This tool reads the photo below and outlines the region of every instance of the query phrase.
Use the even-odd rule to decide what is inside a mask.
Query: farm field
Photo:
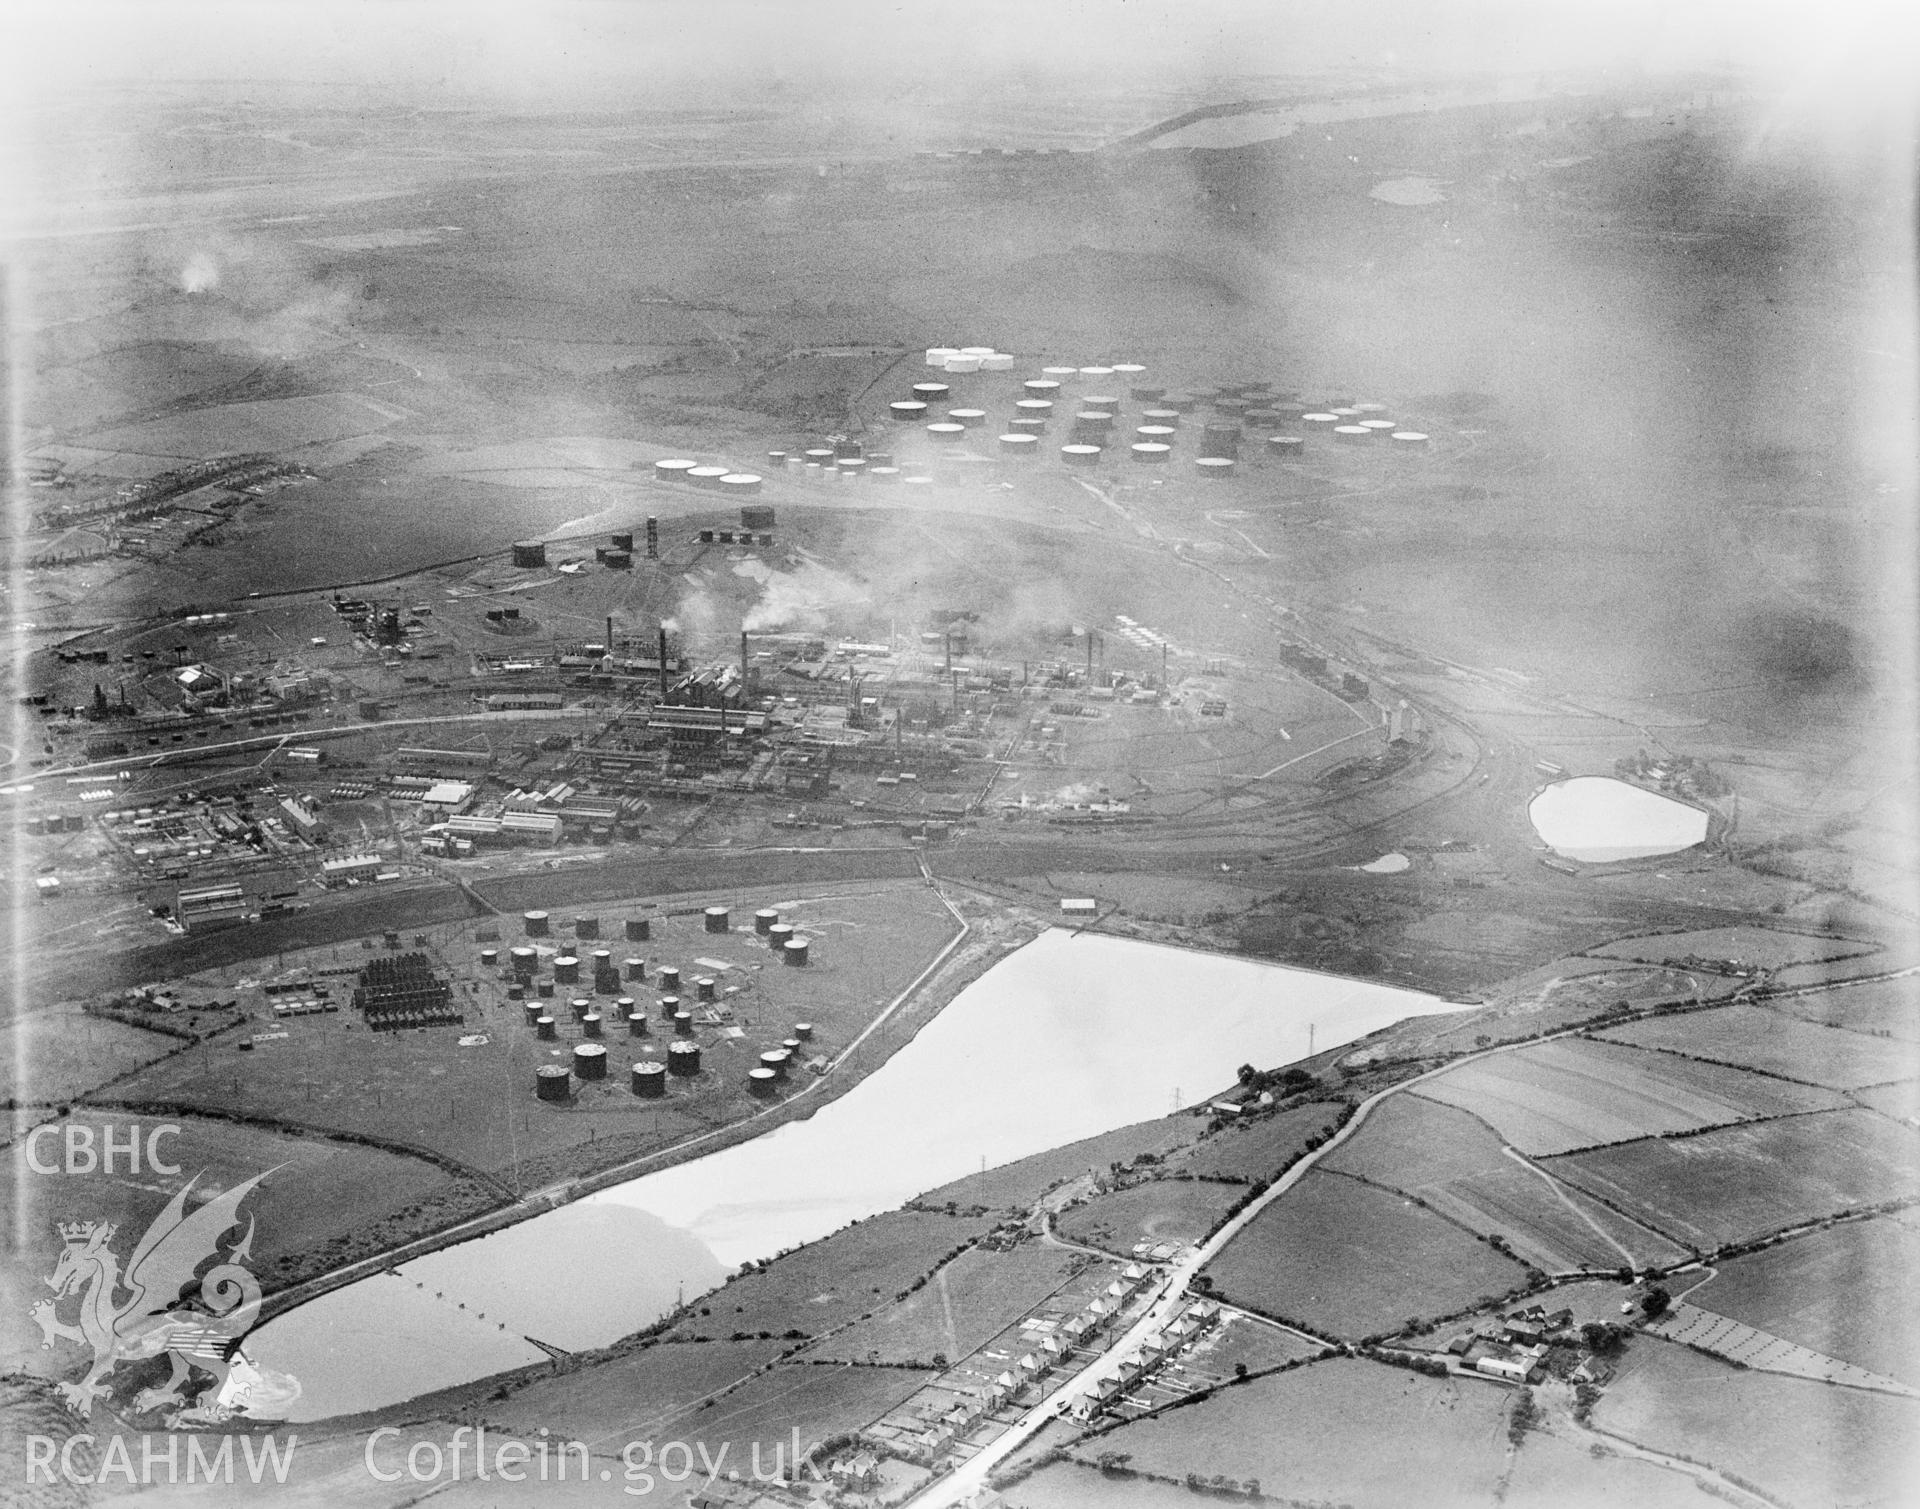
[[[1888,1116],[1911,1123],[1920,1123],[1920,1082],[1910,1080],[1899,1083],[1872,1087],[1853,1092],[1854,1099]]]
[[[1650,1139],[1546,1160],[1548,1170],[1672,1237],[1704,1251],[1856,1207],[1909,1197],[1920,1190],[1920,1134],[1871,1111],[1856,1108],[1721,1128],[1683,1139]]]
[[[1307,1139],[1331,1129],[1341,1108],[1337,1102],[1311,1102],[1259,1118],[1248,1125],[1227,1125],[1167,1162],[1172,1169],[1202,1177],[1242,1178],[1248,1181],[1273,1178],[1295,1153],[1303,1150]]]
[[[1101,1195],[1062,1212],[1056,1227],[1063,1239],[1097,1247],[1120,1256],[1129,1256],[1136,1244],[1170,1242],[1197,1245],[1222,1221],[1233,1202],[1246,1194],[1245,1187],[1214,1182],[1162,1179]]]
[[[1224,1323],[1214,1328],[1203,1342],[1182,1356],[1182,1364],[1189,1374],[1204,1373],[1225,1379],[1232,1377],[1236,1363],[1255,1373],[1324,1351],[1326,1345],[1251,1317],[1224,1311]]]
[[[1530,1155],[1547,1156],[1583,1147],[1761,1117],[1836,1107],[1845,1101],[1829,1091],[1790,1084],[1737,1070],[1590,1040],[1561,1040],[1479,1060],[1422,1083],[1418,1094],[1478,1114],[1508,1141]]]
[[[1684,1259],[1684,1249],[1568,1188],[1506,1150],[1492,1129],[1470,1114],[1410,1092],[1393,1096],[1375,1108],[1359,1130],[1318,1165],[1414,1194],[1443,1213],[1485,1235],[1501,1234],[1524,1260],[1550,1273],[1596,1268],[1663,1266]]]
[[[1458,1227],[1392,1193],[1315,1168],[1251,1222],[1205,1269],[1222,1298],[1323,1333],[1350,1338],[1396,1331],[1407,1318],[1449,1314],[1523,1283],[1524,1269]]]
[[[1163,1157],[1200,1139],[1205,1123],[1195,1116],[1183,1114],[1138,1123],[959,1179],[919,1196],[915,1203],[929,1207],[957,1201],[959,1208],[1025,1212],[1049,1189],[1117,1161],[1128,1162],[1143,1152]]]
[[[1637,1022],[1599,1034],[1603,1039],[1754,1069],[1785,1078],[1837,1089],[1850,1089],[1912,1077],[1920,1071],[1920,1050],[1911,1044],[1816,1024],[1760,1007],[1737,1005]]]
[[[59,1002],[43,1009],[18,1011],[5,1028],[13,1050],[0,1062],[0,1095],[16,1104],[54,1105],[72,1100],[112,1080],[187,1046],[184,1040],[85,1013],[76,1002]]]
[[[1848,985],[1804,995],[1778,998],[1767,1002],[1767,1009],[1826,1025],[1869,1034],[1883,1034],[1908,1043],[1920,1042],[1920,978],[1909,977]]]
[[[675,1340],[724,1339],[767,1331],[780,1335],[795,1329],[811,1337],[881,1308],[960,1247],[991,1227],[988,1219],[906,1210],[889,1212],[855,1224],[786,1255],[769,1269],[743,1274],[700,1301],[695,1313],[682,1320],[670,1334]]]
[[[1594,955],[1656,963],[1694,958],[1732,961],[1773,970],[1794,963],[1847,958],[1879,951],[1877,944],[1855,939],[1750,926],[1736,926],[1617,939],[1588,951]]]
[[[1289,1499],[1399,1508],[1407,1504],[1409,1485],[1418,1484],[1420,1502],[1437,1505],[1490,1504],[1506,1448],[1506,1415],[1514,1394],[1506,1390],[1431,1378],[1358,1359],[1334,1358],[1220,1391],[1203,1403],[1125,1425],[1074,1451],[1083,1462],[1109,1451],[1128,1453],[1135,1469],[1180,1480],[1193,1469],[1238,1480],[1258,1479],[1264,1490]]]
[[[156,1144],[163,1158],[183,1170],[179,1179],[103,1172],[44,1175],[27,1169],[25,1141],[15,1143],[0,1170],[0,1197],[18,1222],[12,1260],[0,1275],[0,1352],[15,1365],[54,1365],[64,1354],[42,1352],[40,1330],[26,1317],[30,1298],[47,1296],[39,1276],[52,1272],[62,1247],[56,1224],[84,1216],[120,1226],[119,1250],[129,1251],[182,1182],[192,1179],[196,1202],[268,1170],[242,1209],[256,1220],[252,1267],[267,1292],[374,1250],[391,1241],[390,1222],[442,1225],[501,1203],[502,1194],[474,1180],[455,1178],[430,1162],[370,1147],[281,1134],[224,1122],[178,1118],[182,1131]],[[80,1110],[69,1121],[92,1131],[98,1148],[109,1123],[123,1139],[130,1122],[149,1132],[161,1122]],[[60,1138],[42,1139],[41,1161],[61,1162]]]
[[[1610,1509],[1629,1504],[1635,1509],[1711,1509],[1718,1501],[1702,1491],[1689,1475],[1643,1460],[1612,1454],[1596,1457],[1588,1446],[1536,1431],[1527,1434],[1515,1459],[1502,1503],[1510,1509]]]
[[[1195,1498],[1183,1483],[1151,1479],[1111,1477],[1077,1460],[1053,1462],[1008,1490],[1005,1500],[1010,1509],[1193,1509]]]
[[[1654,1449],[1686,1455],[1752,1481],[1778,1500],[1797,1505],[1897,1504],[1909,1501],[1920,1421],[1920,1401],[1746,1370],[1646,1337],[1633,1345],[1625,1363],[1593,1412],[1594,1425]]]
[[[89,442],[100,449],[193,459],[222,455],[261,452],[296,453],[301,447],[386,429],[402,417],[397,411],[356,394],[334,393],[307,397],[246,401],[197,410],[118,429],[96,432]]]
[[[807,1351],[806,1356],[888,1364],[927,1362],[938,1352],[955,1362],[977,1350],[1055,1291],[1080,1264],[1081,1259],[1063,1250],[1027,1241],[1005,1253],[973,1248],[950,1262],[923,1288]]]
[[[1920,1232],[1889,1219],[1845,1222],[1721,1264],[1716,1276],[1687,1295],[1693,1305],[1750,1325],[1810,1349],[1920,1387]]]
[[[758,1341],[654,1344],[563,1372],[548,1374],[510,1387],[504,1400],[489,1399],[485,1405],[488,1421],[530,1437],[541,1427],[564,1419],[572,1437],[592,1441],[618,1434],[621,1441],[648,1438],[664,1422],[709,1395],[739,1382],[775,1360],[792,1342]]]

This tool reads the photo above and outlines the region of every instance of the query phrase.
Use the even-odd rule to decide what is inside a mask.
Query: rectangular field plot
[[[1771,969],[1802,962],[1833,960],[1876,952],[1879,945],[1855,939],[1748,926],[1734,926],[1618,939],[1588,951],[1593,954],[1658,963],[1690,959],[1729,961]]]
[[[1920,1124],[1920,1081],[1909,1080],[1893,1084],[1870,1087],[1853,1092],[1854,1099],[1888,1116],[1911,1123]]]
[[[1920,1193],[1920,1134],[1869,1110],[1850,1109],[1722,1128],[1687,1138],[1642,1141],[1553,1158],[1544,1165],[1558,1176],[1670,1236],[1705,1251],[1845,1210]]]
[[[1075,1458],[1092,1463],[1104,1451],[1125,1452],[1138,1472],[1182,1482],[1189,1471],[1244,1482],[1256,1478],[1264,1491],[1294,1502],[1346,1503],[1357,1509],[1410,1505],[1491,1504],[1506,1450],[1506,1419],[1513,1393],[1473,1382],[1436,1379],[1358,1359],[1334,1358],[1218,1392],[1202,1403],[1125,1425],[1075,1450]],[[1026,1496],[1023,1484],[1014,1502],[1041,1504],[1057,1501]],[[1190,1496],[1193,1504],[1233,1501]],[[1086,1502],[1126,1503],[1118,1498]]]
[[[1324,1132],[1333,1125],[1340,1106],[1329,1102],[1312,1102],[1264,1117],[1247,1125],[1228,1125],[1168,1162],[1179,1171],[1204,1177],[1221,1176],[1251,1180],[1273,1178],[1293,1155],[1303,1150],[1307,1138]]]
[[[1005,1253],[972,1248],[945,1266],[922,1288],[806,1352],[806,1358],[834,1358],[891,1365],[913,1362],[929,1365],[937,1353],[957,1363],[1039,1304],[1071,1275],[1082,1259],[1063,1249],[1025,1243]]]
[[[1712,1509],[1714,1501],[1701,1492],[1686,1472],[1614,1453],[1596,1457],[1586,1446],[1535,1430],[1525,1436],[1506,1486],[1503,1509],[1604,1509],[1615,1504],[1640,1509]]]
[[[1649,1337],[1632,1343],[1624,1366],[1594,1411],[1594,1425],[1659,1451],[1680,1454],[1739,1475],[1782,1503],[1801,1505],[1891,1505],[1911,1502],[1913,1443],[1920,1428],[1920,1401],[1768,1373],[1737,1370],[1731,1365]]]
[[[1889,1219],[1842,1223],[1727,1262],[1711,1280],[1688,1293],[1691,1304],[1857,1366],[1920,1387],[1920,1232]]]
[[[1064,1212],[1057,1223],[1062,1237],[1122,1256],[1131,1256],[1136,1245],[1168,1242],[1196,1246],[1224,1219],[1231,1204],[1248,1192],[1241,1186],[1213,1182],[1164,1179],[1097,1196]]]
[[[1820,1025],[1759,1007],[1739,1005],[1632,1023],[1601,1034],[1605,1039],[1758,1070],[1789,1079],[1843,1090],[1920,1075],[1920,1050],[1910,1044]]]
[[[1871,1035],[1883,1035],[1909,1043],[1920,1042],[1920,977],[1906,977],[1837,987],[1806,995],[1784,997],[1769,1001],[1767,1008],[1806,1020]]]
[[[1501,1235],[1524,1260],[1550,1273],[1664,1265],[1684,1259],[1683,1249],[1571,1189],[1504,1148],[1496,1133],[1470,1114],[1409,1093],[1393,1096],[1377,1107],[1360,1130],[1320,1165],[1412,1193],[1443,1213],[1485,1235]]]
[[[1546,1156],[1584,1147],[1750,1119],[1837,1107],[1845,1102],[1831,1092],[1770,1079],[1737,1070],[1595,1041],[1565,1039],[1479,1060],[1422,1083],[1419,1094],[1479,1115],[1512,1144],[1530,1155]]]
[[[1393,1193],[1315,1168],[1243,1229],[1205,1270],[1224,1299],[1322,1333],[1351,1338],[1397,1331],[1407,1319],[1452,1314],[1484,1298],[1504,1294],[1524,1281],[1525,1269],[1455,1225]]]

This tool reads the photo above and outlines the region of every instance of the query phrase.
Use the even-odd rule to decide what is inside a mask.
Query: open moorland
[[[1345,1339],[1394,1333],[1410,1320],[1451,1314],[1525,1285],[1527,1270],[1453,1222],[1385,1189],[1315,1169],[1252,1221],[1204,1270],[1219,1297],[1266,1315]]]
[[[1509,1148],[1483,1121],[1416,1093],[1396,1094],[1375,1109],[1363,1126],[1320,1165],[1404,1192],[1487,1237],[1499,1236],[1523,1261],[1552,1275],[1580,1269],[1651,1268],[1683,1260],[1686,1252],[1666,1238],[1571,1188]]]
[[[1471,1062],[1423,1083],[1418,1093],[1480,1116],[1517,1147],[1532,1156],[1548,1156],[1573,1149],[1757,1118],[1828,1109],[1844,1104],[1843,1098],[1828,1091],[1666,1055],[1586,1040],[1559,1041]]]
[[[1867,1109],[1847,1109],[1719,1128],[1686,1138],[1641,1140],[1542,1160],[1555,1176],[1696,1250],[1709,1251],[1845,1211],[1920,1196],[1920,1132]]]

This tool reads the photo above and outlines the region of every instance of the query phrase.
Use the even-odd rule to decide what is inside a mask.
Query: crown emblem
[[[58,1234],[68,1244],[78,1244],[87,1242],[104,1229],[106,1236],[110,1238],[115,1228],[98,1221],[59,1222]]]

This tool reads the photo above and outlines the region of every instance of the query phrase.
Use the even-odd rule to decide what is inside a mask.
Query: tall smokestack
[[[607,657],[611,660],[615,652],[613,617],[609,614],[606,620],[606,633],[605,644]]]
[[[659,629],[658,638],[659,682],[659,697],[662,702],[666,700],[668,688],[667,649],[667,632],[662,624]]]
[[[1086,678],[1090,685],[1092,679],[1094,658],[1094,632],[1089,626],[1087,637]]]
[[[749,671],[749,641],[748,632],[743,628],[740,635],[740,675],[743,688],[747,682]]]

